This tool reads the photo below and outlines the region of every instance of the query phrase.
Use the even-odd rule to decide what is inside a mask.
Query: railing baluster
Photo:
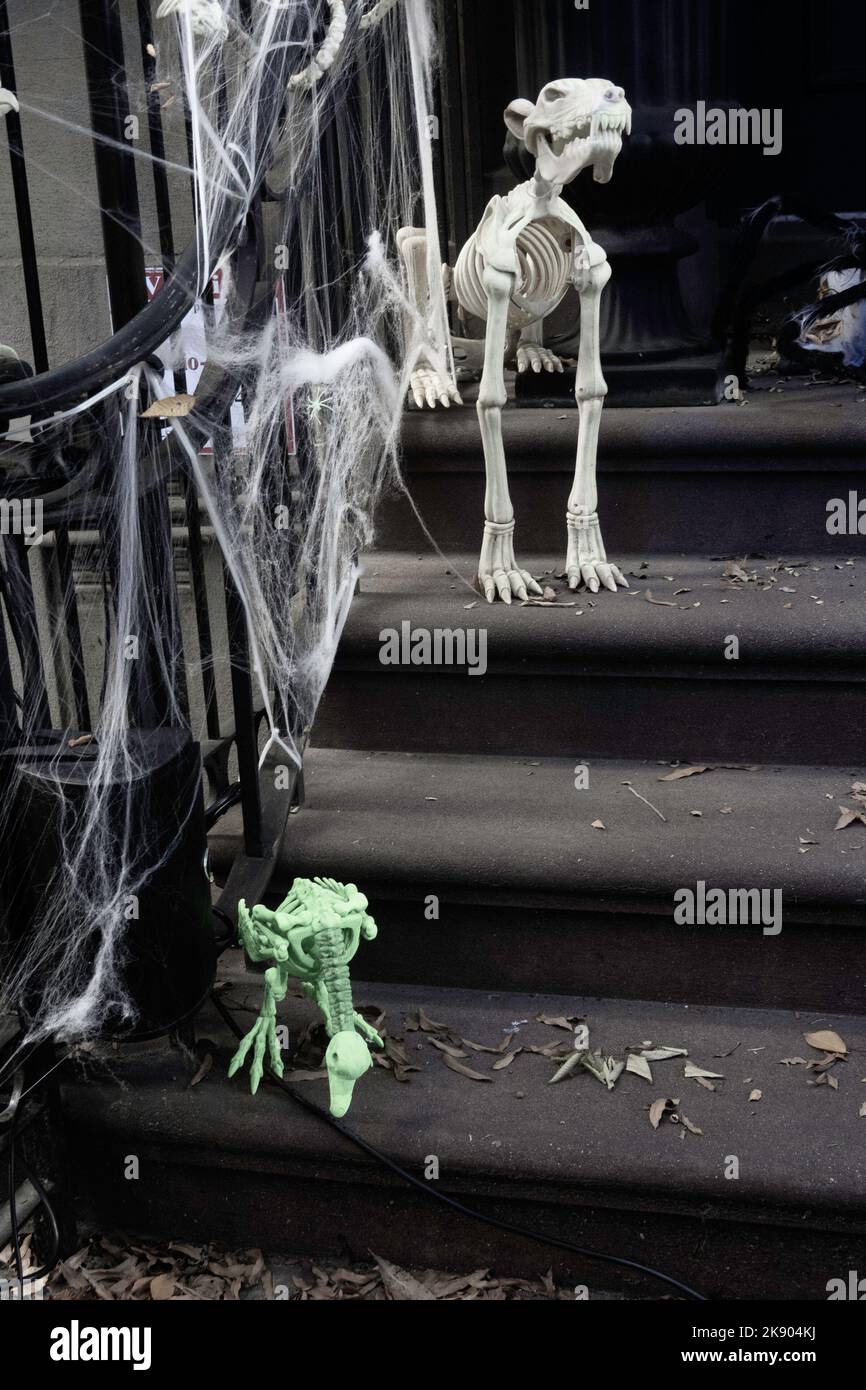
[[[146,303],[145,269],[135,163],[128,137],[129,104],[122,30],[117,0],[79,0],[87,80],[112,322],[115,331],[131,320]],[[170,515],[166,485],[158,485],[140,499],[142,533],[150,538],[154,556],[163,557],[160,573],[165,581],[157,584],[151,596],[173,654],[183,650],[171,556]],[[186,689],[183,669],[173,662],[167,677],[174,687],[166,690],[166,675],[154,653],[146,649],[139,663],[130,718],[144,728],[171,721],[175,698],[184,709]]]
[[[47,370],[49,365],[31,206],[24,153],[21,119],[17,112],[10,110],[5,119],[21,251],[23,275],[28,311],[34,368],[37,373]],[[7,0],[0,0],[0,81],[5,89],[16,92],[16,82],[11,37],[9,29]]]
[[[134,155],[127,137],[129,110],[122,31],[119,12],[113,0],[79,0],[95,158],[112,323],[115,330],[129,322],[146,303],[145,269]]]
[[[4,541],[5,568],[4,585],[7,589],[7,611],[20,657],[22,680],[22,713],[26,729],[49,730],[52,724],[41,653],[37,618],[26,545],[21,536],[5,536]]]
[[[204,570],[204,554],[197,491],[185,468],[182,475],[192,588],[194,601],[208,737],[219,738],[220,726],[207,588]],[[156,78],[156,60],[148,50],[148,45],[153,46],[154,36],[149,0],[137,0],[140,35],[147,95],[148,123],[153,161],[152,168],[159,237],[165,277],[173,270],[175,257],[170,191],[165,161],[165,142],[159,93],[153,89]],[[174,372],[175,391],[187,391],[186,369]]]
[[[49,363],[34,231],[20,115],[10,110],[5,120],[28,313],[34,370],[38,373],[49,370]],[[56,563],[61,587],[66,623],[65,634],[68,646],[77,725],[82,729],[90,729],[90,716],[79,617],[66,526],[55,527],[55,549],[53,558],[47,557],[47,564]],[[7,0],[0,0],[0,84],[9,91],[17,92],[14,58],[9,27]]]
[[[244,836],[244,847],[247,855],[257,858],[264,856],[262,801],[258,770],[258,746],[246,614],[235,584],[227,568],[223,566],[231,678]],[[230,418],[214,430],[214,461],[220,485],[230,476],[232,443]]]

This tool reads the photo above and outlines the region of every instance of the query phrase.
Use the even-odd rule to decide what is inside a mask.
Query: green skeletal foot
[[[366,1021],[357,1011],[353,1011],[353,1016],[356,1028],[368,1043],[380,1049],[384,1048],[384,1041],[375,1028]]]
[[[283,1078],[284,1065],[276,1035],[276,1025],[260,1017],[242,1040],[230,1063],[228,1073],[231,1078],[243,1066],[251,1046],[255,1043],[250,1072],[251,1093],[255,1095],[263,1077],[265,1052],[267,1052],[270,1067],[278,1077]]]
[[[229,1065],[228,1074],[231,1078],[243,1065],[252,1046],[253,1054],[250,1071],[251,1093],[255,1095],[262,1079],[266,1053],[271,1070],[281,1079],[285,1070],[276,1031],[276,1011],[273,986],[269,977],[277,972],[270,970],[266,973],[266,994],[259,1017],[240,1043]]]

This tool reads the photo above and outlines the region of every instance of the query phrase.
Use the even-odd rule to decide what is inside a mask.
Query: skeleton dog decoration
[[[514,558],[514,512],[509,493],[501,423],[501,409],[506,404],[505,365],[513,361],[519,370],[562,371],[561,361],[541,345],[542,323],[573,284],[580,299],[580,335],[575,392],[579,415],[576,468],[567,508],[567,580],[572,591],[582,582],[595,594],[602,585],[613,592],[629,584],[618,567],[607,560],[597,513],[596,460],[600,417],[607,388],[601,370],[599,347],[600,295],[611,274],[606,255],[559,193],[588,166],[597,182],[608,183],[632,114],[623,89],[606,80],[566,78],[547,83],[534,104],[524,99],[513,100],[504,113],[506,125],[536,159],[534,176],[504,197],[495,196],[487,206],[479,226],[460,253],[447,289],[460,310],[486,321],[480,389],[477,405],[485,464],[485,520],[477,583],[489,603],[498,596],[506,603],[543,592],[533,578]],[[413,303],[423,314],[427,296],[426,248],[424,230],[403,228],[398,240]],[[429,363],[419,363],[409,382],[417,405],[461,403],[455,385]],[[454,340],[455,347],[468,347],[466,340]]]

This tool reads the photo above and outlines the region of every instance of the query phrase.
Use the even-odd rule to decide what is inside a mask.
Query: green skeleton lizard
[[[237,918],[242,945],[253,962],[274,961],[265,974],[265,991],[259,1017],[238,1048],[229,1066],[230,1078],[242,1067],[252,1046],[251,1093],[256,1092],[262,1078],[266,1051],[272,1070],[282,1078],[284,1067],[276,1032],[276,1005],[285,998],[290,977],[300,980],[304,994],[315,1001],[322,1012],[330,1041],[324,1058],[329,1078],[331,1114],[342,1117],[350,1106],[355,1081],[373,1065],[367,1043],[383,1048],[381,1036],[354,1010],[348,965],[357,951],[361,937],[371,941],[377,934],[377,925],[367,913],[368,899],[352,884],[343,885],[327,878],[296,878],[286,899],[273,911],[259,905],[249,911],[241,899]]]

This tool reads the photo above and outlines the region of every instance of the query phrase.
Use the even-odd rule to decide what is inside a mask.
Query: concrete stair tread
[[[782,390],[750,390],[747,404],[727,403],[712,408],[696,406],[624,408],[606,407],[602,415],[599,445],[599,468],[603,473],[610,462],[653,470],[660,462],[688,461],[689,468],[740,470],[748,459],[750,465],[780,471],[807,466],[830,469],[838,458],[861,458],[866,444],[866,417],[862,392],[854,385],[814,384],[803,379],[786,383]],[[463,394],[469,408],[444,411],[409,410],[403,420],[402,435],[410,472],[420,467],[445,472],[456,466],[483,469],[476,412],[472,405],[475,393],[471,385]],[[503,412],[503,435],[510,466],[527,467],[526,457],[543,437],[550,470],[561,471],[564,462],[573,469],[577,423],[574,409],[516,406],[511,401]],[[531,467],[544,469],[543,454],[535,454]]]
[[[827,507],[831,499],[862,495],[862,461],[866,439],[866,396],[855,384],[768,383],[766,389],[750,390],[746,403],[707,407],[605,408],[601,420],[598,459],[599,506],[608,552],[614,554],[646,547],[660,553],[777,553],[833,554],[840,538],[827,532]],[[403,422],[404,474],[412,499],[445,550],[474,550],[479,541],[484,491],[484,468],[477,414],[468,404],[448,411],[407,411]],[[521,550],[539,552],[564,541],[564,513],[575,462],[577,419],[575,409],[506,407],[502,416],[503,439]],[[379,546],[411,551],[423,546],[422,531],[405,498],[393,497],[382,504],[376,521]],[[850,543],[855,550],[861,538],[855,534]]]
[[[866,1231],[866,1161],[859,1112],[866,1045],[866,1018],[555,996],[469,991],[355,982],[355,1004],[376,1004],[386,1011],[388,1031],[403,1038],[416,1072],[401,1086],[390,1072],[375,1067],[357,1086],[348,1122],[362,1137],[420,1176],[427,1155],[438,1156],[442,1190],[491,1194],[507,1190],[543,1202],[624,1206],[711,1217]],[[189,1062],[163,1044],[115,1053],[110,1079],[66,1080],[63,1094],[74,1159],[106,1161],[115,1148],[140,1155],[143,1169],[153,1160],[181,1165],[188,1173],[206,1167],[282,1174],[390,1185],[396,1180],[347,1141],[267,1084],[252,1098],[245,1076],[228,1081],[225,1068],[236,1043],[210,1003],[198,1023],[217,1048],[206,1080],[191,1089]],[[492,1054],[471,1052],[465,1065],[495,1079],[489,1085],[451,1072],[423,1032],[403,1032],[403,1018],[419,1008],[466,1039],[496,1047],[518,1022],[515,1044],[569,1043],[569,1033],[535,1021],[539,1013],[585,1018],[593,1045],[615,1054],[645,1041],[687,1048],[690,1060],[724,1076],[713,1093],[684,1078],[682,1058],[653,1064],[653,1084],[625,1073],[610,1092],[583,1070],[550,1087],[555,1063],[524,1051],[505,1071],[492,1072]],[[849,1048],[850,1061],[834,1065],[839,1090],[808,1084],[818,1073],[780,1063],[784,1057],[821,1058],[801,1036],[812,1028],[835,1028]],[[237,952],[222,971],[231,983],[221,996],[245,1031],[258,1007],[261,980],[244,972]],[[681,1135],[669,1120],[653,1131],[646,1108],[661,1096],[678,1098],[681,1110],[703,1133]],[[293,1034],[318,1015],[308,1002],[291,994],[278,1012]],[[298,1082],[307,1098],[327,1106],[327,1082]],[[739,1180],[724,1177],[728,1154],[739,1158]],[[365,963],[375,965],[372,945]]]
[[[573,670],[622,667],[626,673],[645,674],[649,667],[672,676],[671,662],[725,680],[754,677],[756,668],[780,668],[812,681],[832,679],[834,672],[866,674],[861,638],[866,575],[861,561],[847,554],[810,560],[806,554],[770,559],[736,559],[754,579],[742,584],[724,576],[727,560],[690,556],[615,555],[631,586],[631,591],[571,594],[562,578],[565,558],[519,553],[520,564],[558,592],[554,607],[490,604],[471,591],[478,554],[439,555],[407,552],[374,552],[364,559],[359,593],[353,603],[337,657],[337,668],[378,667],[382,629],[401,631],[401,623],[428,629],[482,627],[487,631],[487,669],[567,665]],[[724,659],[726,639],[733,632],[740,642],[739,660]],[[417,678],[443,669],[414,667],[406,672]]]
[[[839,805],[852,805],[850,787],[861,771],[802,767],[761,767],[754,771],[721,768],[670,783],[657,780],[672,769],[665,763],[591,760],[588,790],[574,789],[575,759],[386,753],[311,748],[306,761],[306,805],[289,822],[273,887],[275,893],[295,874],[329,873],[378,890],[446,892],[459,900],[522,901],[569,907],[593,902],[614,910],[628,900],[672,919],[674,889],[704,879],[710,886],[782,888],[785,913],[794,919],[816,904],[858,922],[866,921],[866,824],[834,832]],[[211,857],[217,871],[237,850],[238,814],[230,813],[211,835]],[[665,823],[623,784],[628,781],[664,814]]]

